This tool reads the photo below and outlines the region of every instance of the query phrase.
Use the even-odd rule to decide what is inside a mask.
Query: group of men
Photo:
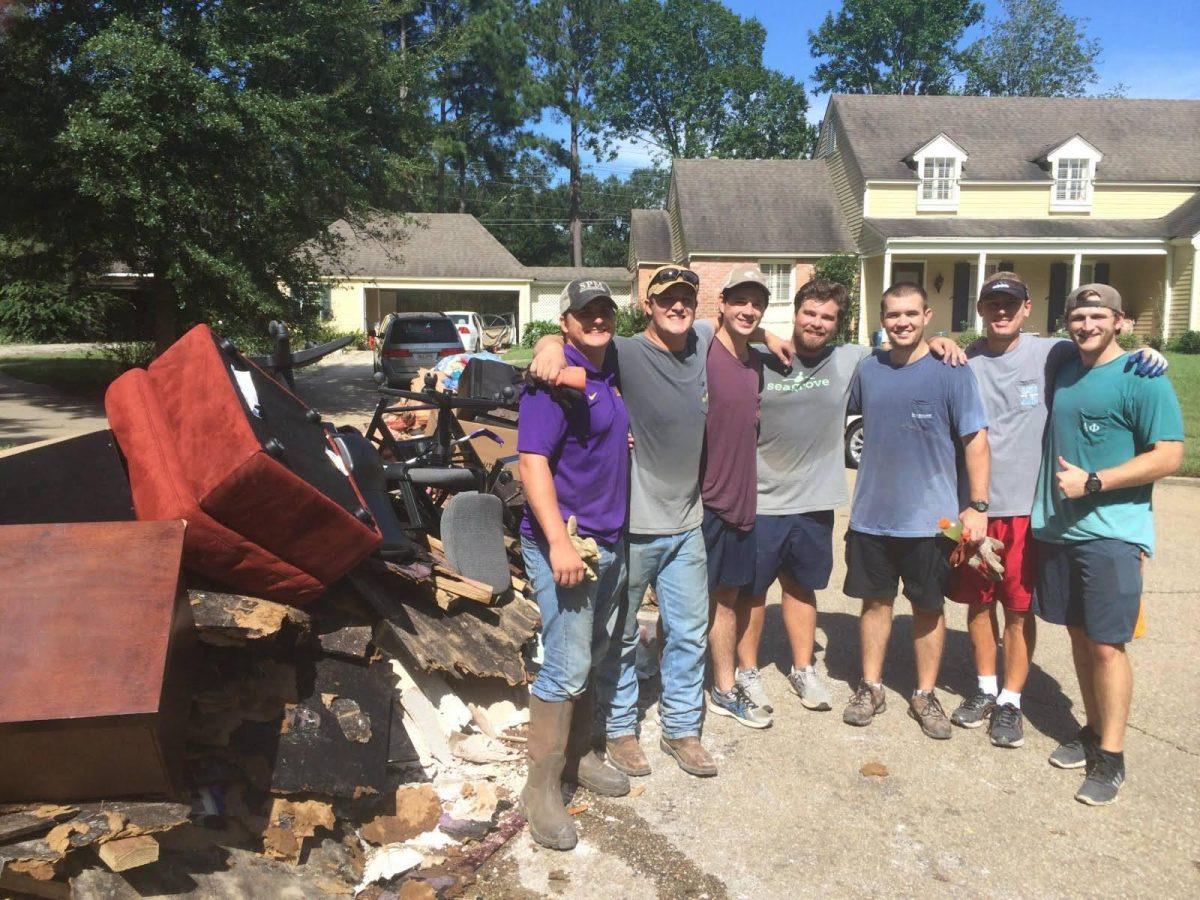
[[[771,297],[766,279],[755,266],[736,266],[721,291],[716,322],[696,319],[699,277],[684,266],[664,266],[652,273],[646,293],[647,329],[612,346],[632,441],[628,543],[628,585],[598,678],[607,764],[629,776],[649,775],[650,764],[638,740],[637,614],[648,587],[655,590],[662,625],[660,747],[693,776],[715,776],[718,767],[702,743],[707,655],[712,671],[706,709],[758,729],[771,725],[774,708],[757,670],[766,592],[780,581],[782,618],[794,661],[786,681],[808,710],[830,710],[833,700],[814,662],[816,592],[828,586],[833,566],[834,509],[849,502],[842,445],[847,413],[863,415],[864,441],[846,538],[845,595],[860,599],[861,678],[842,716],[847,725],[866,726],[886,708],[883,674],[894,601],[901,585],[912,606],[916,677],[908,711],[929,738],[948,739],[952,723],[969,729],[987,723],[993,745],[1012,748],[1023,744],[1021,695],[1035,644],[1033,615],[1068,627],[1087,720],[1076,738],[1053,751],[1051,764],[1087,770],[1076,799],[1093,805],[1113,802],[1124,778],[1123,740],[1133,681],[1125,650],[1138,620],[1142,559],[1154,551],[1149,495],[1154,481],[1176,470],[1182,458],[1183,422],[1158,355],[1127,356],[1115,341],[1123,320],[1121,297],[1110,285],[1083,285],[1066,299],[1067,340],[1021,333],[1031,307],[1028,288],[1015,273],[996,273],[981,287],[977,303],[987,334],[963,353],[951,339],[926,335],[933,313],[921,286],[895,283],[883,293],[879,312],[890,350],[833,343],[849,307],[846,287],[817,278],[796,292],[792,340],[783,341],[760,328]],[[934,691],[945,641],[944,597],[967,603],[978,688],[948,717]],[[1003,573],[996,581],[965,565],[951,569],[950,521],[968,555],[987,537],[1000,542]],[[552,383],[566,362],[560,337],[539,341],[530,373]],[[1004,607],[1002,689],[997,676],[998,643],[993,618],[996,605]]]

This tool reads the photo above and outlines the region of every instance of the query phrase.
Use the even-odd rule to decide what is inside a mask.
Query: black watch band
[[[988,501],[984,500],[978,500],[969,502],[969,506],[977,512],[984,513],[988,512],[990,507]]]
[[[1085,483],[1085,493],[1090,494],[1099,493],[1102,489],[1102,482],[1096,472],[1090,472]]]

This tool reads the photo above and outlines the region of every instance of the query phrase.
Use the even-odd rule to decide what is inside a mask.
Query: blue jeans
[[[520,541],[527,575],[534,590],[542,619],[543,662],[531,688],[533,694],[546,702],[559,702],[574,699],[585,691],[591,670],[604,656],[617,623],[618,602],[625,592],[626,570],[626,551],[622,543],[612,547],[599,542],[600,560],[598,580],[584,582],[574,588],[563,588],[555,584],[549,561],[549,547],[523,535]]]
[[[624,623],[620,638],[614,640],[598,674],[602,700],[608,703],[606,730],[608,738],[636,733],[638,686],[635,664],[638,639],[637,613],[648,585],[655,586],[664,633],[664,644],[661,664],[662,690],[660,713],[663,735],[670,739],[700,735],[703,708],[703,683],[709,619],[709,605],[706,551],[700,527],[676,535],[629,535],[629,582],[620,613]]]

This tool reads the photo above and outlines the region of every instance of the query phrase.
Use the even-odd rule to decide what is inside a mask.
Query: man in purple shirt
[[[558,388],[532,386],[521,396],[518,435],[519,468],[527,503],[521,530],[522,553],[542,618],[543,663],[531,688],[527,780],[520,801],[536,842],[555,849],[572,849],[578,834],[562,802],[561,780],[574,781],[601,795],[620,796],[629,792],[629,777],[606,764],[593,748],[595,702],[590,673],[605,653],[617,622],[617,600],[626,580],[626,552],[622,535],[628,507],[629,468],[629,417],[619,391],[615,365],[606,352],[615,332],[616,306],[605,283],[577,278],[564,289],[560,303],[567,363],[585,369],[586,385],[582,395],[566,396]],[[585,563],[579,549],[589,541],[595,544],[595,558]],[[567,524],[573,517],[577,533]]]
[[[771,725],[771,715],[752,701],[743,687],[735,682],[735,653],[738,617],[746,615],[738,601],[741,593],[753,580],[756,555],[753,529],[757,494],[756,466],[759,394],[762,382],[762,362],[749,343],[766,310],[771,295],[764,276],[755,265],[738,265],[732,270],[722,290],[718,306],[719,325],[707,357],[708,404],[702,460],[701,497],[704,509],[702,526],[707,554],[711,613],[709,640],[714,682],[709,698],[709,710],[757,729]]]

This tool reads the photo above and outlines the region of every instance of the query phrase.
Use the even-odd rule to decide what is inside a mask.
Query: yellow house
[[[887,284],[912,280],[925,286],[935,310],[934,329],[949,332],[979,327],[974,304],[981,275],[1012,269],[1028,281],[1034,305],[1031,326],[1046,333],[1060,327],[1065,294],[1083,282],[1101,281],[1119,288],[1139,335],[1170,337],[1200,327],[1200,280],[1195,275],[1200,239],[1200,101],[1100,99],[836,95],[831,98],[819,134],[817,155],[826,163],[848,227],[858,248],[865,316],[860,317],[860,341],[877,325],[873,305]]]
[[[342,239],[342,249],[336,260],[326,261],[327,317],[337,329],[367,331],[390,312],[465,310],[510,318],[519,335],[530,320],[558,317],[558,296],[563,286],[572,278],[589,277],[607,281],[618,303],[629,302],[630,273],[622,268],[525,267],[472,215],[446,213],[380,219],[366,232],[355,231],[342,219],[330,226]]]

